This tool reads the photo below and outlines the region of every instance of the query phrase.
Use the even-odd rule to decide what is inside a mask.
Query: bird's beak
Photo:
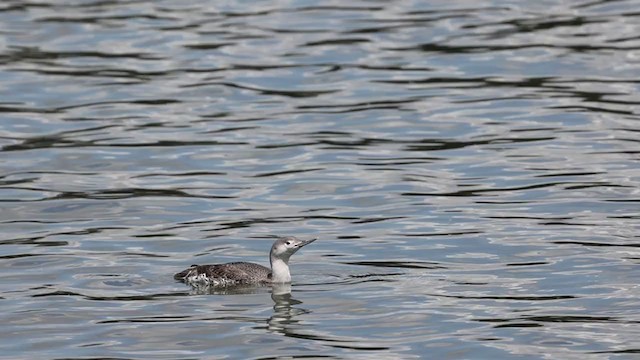
[[[315,241],[316,240],[318,239],[316,238],[315,238],[308,240],[304,240],[300,243],[298,247],[299,247],[299,248],[307,245]]]

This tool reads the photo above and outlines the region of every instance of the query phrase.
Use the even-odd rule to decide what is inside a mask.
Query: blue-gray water
[[[1,359],[271,359],[282,358],[381,359],[575,359],[638,358],[640,350],[640,15],[637,1],[268,1],[98,1],[10,0],[0,3],[0,301]],[[244,260],[268,264],[267,253],[275,234],[320,238],[292,258],[293,282],[290,294],[267,288],[197,294],[171,276],[191,264]]]

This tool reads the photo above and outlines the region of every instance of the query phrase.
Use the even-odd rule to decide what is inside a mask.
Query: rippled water
[[[0,3],[0,181],[1,355],[2,359],[211,359],[215,358],[468,359],[476,358],[561,359],[635,358],[640,352],[640,107],[640,15],[635,1],[387,1],[330,2],[96,1],[11,0]],[[266,256],[274,235],[316,236],[320,239],[292,258],[292,289],[257,288],[201,295],[171,277],[190,264],[243,260],[268,263]]]

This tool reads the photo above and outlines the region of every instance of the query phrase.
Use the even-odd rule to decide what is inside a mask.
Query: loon
[[[235,262],[222,264],[202,265],[191,265],[189,268],[174,275],[174,279],[182,281],[192,286],[198,287],[203,286],[224,286],[245,285],[282,284],[291,282],[291,276],[288,263],[291,255],[295,253],[301,248],[313,242],[316,238],[308,240],[301,240],[292,236],[278,238],[273,244],[270,253],[270,261],[271,269],[258,264],[246,262]]]

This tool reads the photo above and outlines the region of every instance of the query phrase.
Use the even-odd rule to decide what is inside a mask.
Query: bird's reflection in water
[[[294,318],[299,315],[308,313],[311,311],[294,307],[292,306],[302,304],[302,302],[293,298],[291,292],[291,284],[272,284],[272,288],[271,297],[274,302],[274,313],[267,321],[269,330],[281,333],[285,335],[292,333],[291,327],[299,322]]]
[[[189,294],[192,295],[231,295],[254,294],[266,293],[270,290],[268,286],[243,285],[233,286],[210,286],[206,285],[204,286],[192,286],[191,290]]]
[[[257,286],[253,285],[243,286],[231,286],[223,287],[205,286],[191,287],[190,295],[228,295],[257,294],[266,293],[271,289],[271,297],[274,303],[273,308],[273,315],[266,319],[268,330],[280,333],[284,335],[290,335],[296,332],[293,327],[300,322],[294,318],[300,315],[310,313],[309,310],[293,307],[302,304],[302,302],[293,298],[291,292],[292,290],[291,283],[285,284],[272,284],[269,286]]]

